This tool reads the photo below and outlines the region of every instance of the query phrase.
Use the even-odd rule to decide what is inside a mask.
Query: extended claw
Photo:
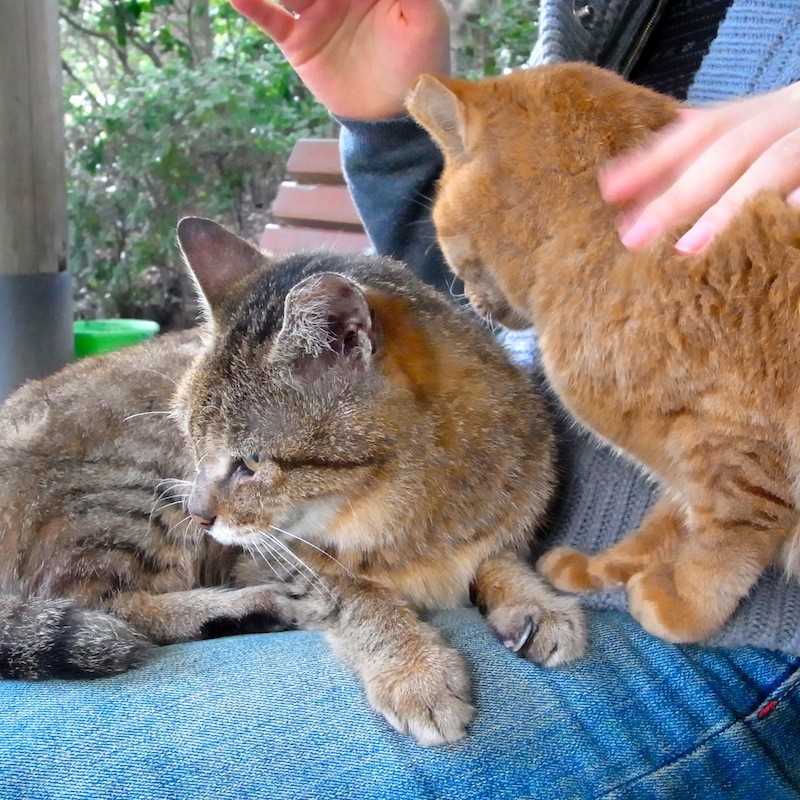
[[[503,643],[506,647],[516,653],[519,653],[528,643],[535,629],[534,621],[531,616],[526,616],[526,625],[521,635],[516,641],[510,640],[504,640]]]

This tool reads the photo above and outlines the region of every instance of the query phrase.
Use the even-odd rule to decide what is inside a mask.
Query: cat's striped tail
[[[0,596],[0,677],[33,680],[49,678],[87,678],[107,676],[125,671],[143,661],[152,645],[142,636],[123,621],[101,611],[82,609],[69,600],[41,598],[24,599],[11,596]]]

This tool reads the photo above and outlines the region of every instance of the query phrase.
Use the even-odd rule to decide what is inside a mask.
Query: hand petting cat
[[[651,145],[613,160],[601,176],[601,190],[608,201],[623,207],[618,226],[622,242],[632,250],[643,249],[672,227],[692,224],[676,243],[676,249],[687,255],[699,254],[728,223],[746,201],[762,189],[775,189],[787,195],[790,202],[800,204],[800,83],[775,92],[704,109],[683,109],[677,122],[655,137]],[[336,116],[364,120],[387,119],[402,113],[406,96],[421,73],[449,73],[448,16],[438,0],[288,0],[281,5],[271,0],[229,0],[234,8],[261,28],[280,48],[314,96]]]
[[[313,95],[334,114],[341,117],[364,120],[380,120],[403,114],[405,97],[423,72],[449,74],[449,24],[447,14],[438,0],[286,0],[281,6],[271,0],[230,0],[232,6],[274,40]]]
[[[677,225],[694,223],[676,242],[675,249],[686,255],[698,255],[734,217],[745,202],[761,190],[776,190],[787,196],[790,203],[800,206],[800,82],[780,90],[703,109],[683,109],[677,121],[655,136],[650,145],[613,159],[600,176],[601,189],[606,200],[624,207],[619,222],[620,239],[630,250],[640,250]]]

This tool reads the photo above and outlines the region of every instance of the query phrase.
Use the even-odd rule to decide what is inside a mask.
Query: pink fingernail
[[[800,207],[800,187],[792,192],[787,196],[787,202],[791,205],[795,207]]]
[[[698,254],[708,245],[715,234],[715,228],[707,222],[699,221],[685,234],[676,242],[675,249],[685,255],[694,255]]]
[[[655,221],[644,218],[640,218],[635,221],[631,227],[620,232],[621,241],[624,246],[632,250],[638,250],[643,248],[654,240],[660,233],[660,227]]]

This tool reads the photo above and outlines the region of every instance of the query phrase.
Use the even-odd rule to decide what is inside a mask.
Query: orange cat
[[[445,164],[433,218],[446,259],[465,282],[467,295],[478,312],[514,328],[533,323],[539,333],[544,366],[552,385],[570,411],[590,429],[641,463],[663,485],[663,496],[634,534],[604,552],[592,557],[562,546],[544,555],[537,566],[552,583],[563,590],[580,591],[626,584],[631,612],[649,632],[676,643],[703,639],[721,627],[769,564],[781,560],[789,573],[800,573],[798,518],[800,456],[800,215],[775,194],[762,194],[745,208],[731,227],[701,256],[685,259],[672,249],[678,231],[644,253],[631,253],[621,245],[615,226],[616,211],[603,202],[597,184],[598,168],[612,156],[637,144],[675,117],[677,103],[590,65],[567,64],[529,70],[477,83],[422,78],[409,101],[410,110],[444,151]]]

